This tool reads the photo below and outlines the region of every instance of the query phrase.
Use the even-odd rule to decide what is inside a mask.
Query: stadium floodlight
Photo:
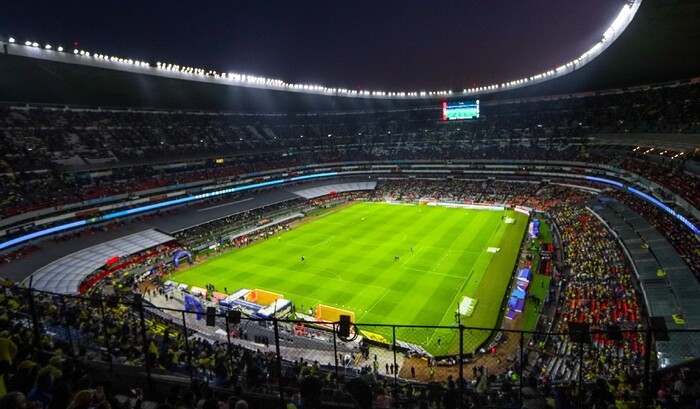
[[[210,76],[253,84],[263,84],[268,87],[278,87],[322,93],[340,93],[350,95],[359,95],[379,97],[420,97],[444,95],[449,96],[453,94],[452,90],[410,92],[357,90],[353,90],[298,83],[292,84],[277,79],[232,73],[220,73],[216,71],[157,62],[155,67],[160,69],[203,77]],[[470,87],[462,90],[463,94],[490,92],[504,88],[518,87],[531,81],[545,80],[571,72],[571,67],[575,69],[578,63],[586,63],[600,53],[602,49],[607,47],[631,20],[639,4],[640,0],[630,0],[623,6],[611,25],[606,29],[598,43],[579,57],[562,65],[558,65],[554,69],[530,76],[504,83]],[[150,63],[135,60],[112,57],[100,54],[93,54],[93,58],[132,65],[150,67]],[[75,49],[74,54],[92,56],[89,52]],[[24,45],[38,47],[39,43],[26,41]],[[12,36],[7,39],[11,44],[16,41]],[[46,44],[44,49],[52,49],[52,45]],[[63,47],[58,47],[57,51],[63,51]]]
[[[616,31],[623,25],[628,18],[632,10],[630,5],[627,5],[623,6],[620,12],[616,18],[613,22],[610,27],[611,28]]]
[[[616,30],[611,27],[609,27],[605,32],[603,35],[603,40],[606,41],[613,37]]]

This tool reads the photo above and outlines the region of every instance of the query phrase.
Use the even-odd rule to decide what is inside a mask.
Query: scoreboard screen
[[[473,119],[479,118],[479,100],[473,100],[469,101],[453,101],[449,102],[445,101],[442,102],[442,119],[445,121]]]

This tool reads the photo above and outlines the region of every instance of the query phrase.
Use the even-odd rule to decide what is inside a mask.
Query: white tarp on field
[[[474,311],[478,301],[475,299],[468,297],[465,296],[460,303],[459,308],[459,312],[461,315],[465,315],[469,318],[473,313]]]

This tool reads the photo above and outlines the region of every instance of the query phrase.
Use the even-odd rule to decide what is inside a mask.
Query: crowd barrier
[[[289,369],[304,361],[315,367],[320,376],[338,379],[369,377],[392,387],[395,391],[406,385],[427,385],[453,378],[461,394],[477,390],[476,379],[487,373],[491,388],[509,387],[519,391],[526,386],[526,379],[534,378],[555,384],[565,382],[577,385],[581,397],[586,384],[599,379],[596,350],[602,344],[610,345],[623,338],[640,337],[642,347],[630,358],[637,364],[620,368],[619,375],[606,379],[614,383],[624,382],[642,385],[637,391],[644,408],[655,393],[651,383],[655,373],[676,369],[658,366],[653,345],[669,336],[666,332],[648,328],[597,330],[571,325],[567,333],[480,328],[473,328],[459,323],[449,326],[390,325],[336,322],[327,322],[319,325],[307,319],[254,319],[228,311],[209,309],[205,313],[177,308],[156,307],[147,299],[166,295],[134,295],[128,292],[106,298],[60,295],[14,286],[3,287],[5,297],[0,303],[7,311],[9,329],[30,337],[26,341],[39,353],[46,350],[47,336],[66,355],[99,362],[109,372],[122,365],[143,368],[148,386],[152,387],[154,377],[170,374],[202,380],[224,387],[223,379],[235,373],[235,358],[246,352],[256,354],[268,364],[268,376],[264,379],[247,379],[246,384],[255,383],[278,396],[284,396]],[[467,351],[464,347],[472,337],[481,338],[484,332],[489,334],[489,341],[476,350]],[[216,366],[201,363],[211,358],[218,348],[219,363],[227,368],[223,378]],[[181,352],[181,358],[164,366],[162,358],[170,348]],[[682,332],[700,338],[700,329],[666,330],[670,333]],[[558,348],[546,347],[553,336]],[[241,379],[251,375],[240,373]],[[630,351],[620,351],[621,357]],[[698,357],[687,357],[689,362]]]

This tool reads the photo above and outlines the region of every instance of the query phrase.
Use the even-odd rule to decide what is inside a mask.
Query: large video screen
[[[451,102],[443,101],[442,104],[442,118],[444,121],[461,120],[475,119],[479,118],[479,100],[472,100],[470,101],[449,101]]]

